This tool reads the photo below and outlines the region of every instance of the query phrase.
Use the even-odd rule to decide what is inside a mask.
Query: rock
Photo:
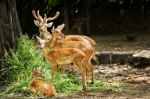
[[[146,77],[145,76],[141,77],[138,77],[134,79],[136,82],[141,82],[145,81],[145,82],[150,80],[150,77]]]
[[[145,58],[150,59],[150,50],[144,50],[142,51],[141,51],[132,55],[134,56],[132,57],[137,58]]]
[[[133,59],[132,60],[133,65],[139,67],[140,68],[144,68],[150,65],[150,50],[142,50],[142,51],[135,53],[132,55]]]
[[[132,66],[134,66],[140,68],[144,68],[148,66],[149,64],[150,66],[150,50],[143,50],[139,52],[131,51],[105,51],[97,52],[95,53],[100,64],[106,64],[104,65],[109,64],[107,65],[114,64],[118,64],[116,65],[121,64],[119,65],[130,64]],[[92,64],[97,64],[93,62],[92,62]]]
[[[121,51],[103,51],[101,52],[96,52],[96,55],[101,65],[102,64],[123,64],[121,65],[126,64],[128,64],[130,60],[131,57],[132,59],[132,54],[136,52],[131,52],[127,51],[129,52],[123,51],[119,52]]]

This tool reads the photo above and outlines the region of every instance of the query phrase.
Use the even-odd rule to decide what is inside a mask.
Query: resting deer
[[[56,90],[54,86],[53,86],[51,82],[47,81],[44,80],[42,75],[40,71],[38,69],[34,69],[32,73],[32,79],[29,85],[29,88],[31,92],[36,93],[41,96],[43,97],[48,96],[52,97],[50,96],[56,96]]]
[[[44,24],[43,25],[43,21],[40,21],[46,19],[48,20],[50,19],[48,18],[44,17],[44,19],[42,17],[39,13],[39,11],[37,11],[37,15],[33,9],[32,13],[34,17],[36,20],[34,21],[35,25],[39,27],[40,35],[40,37],[45,39],[50,38],[51,38],[51,36],[50,32],[46,29],[52,25],[48,25],[51,23],[46,23],[46,20]],[[93,46],[94,50],[96,46],[96,42],[92,39],[86,36],[78,35],[68,35],[64,37],[66,38],[65,39],[68,41],[77,41],[86,42],[86,44],[88,40],[89,45]],[[59,15],[59,12],[57,12],[55,16],[51,18],[49,18],[52,20],[56,19]],[[96,61],[97,65],[99,65],[98,59],[97,59],[95,55],[94,54],[93,59]],[[44,36],[41,35],[45,34],[44,35]],[[99,71],[99,66],[98,69]],[[95,51],[94,52],[95,54]]]
[[[82,81],[83,91],[85,92],[87,88],[87,74],[89,74],[87,70],[88,69],[87,66],[84,65],[89,62],[84,62],[86,61],[86,57],[84,56],[86,56],[84,52],[77,48],[62,48],[51,46],[50,45],[50,44],[55,42],[55,38],[53,35],[51,40],[42,40],[41,38],[37,37],[38,41],[39,42],[40,42],[42,49],[43,57],[44,55],[45,59],[51,64],[52,71],[51,69],[52,76],[52,80],[54,79],[54,75],[56,70],[57,70],[57,65],[62,65],[60,66],[72,63],[78,68],[81,73],[82,77]],[[54,45],[53,43],[52,45]]]

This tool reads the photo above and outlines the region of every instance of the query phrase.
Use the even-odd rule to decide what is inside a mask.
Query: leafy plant
[[[12,50],[11,53],[12,54],[8,56],[7,61],[10,66],[11,69],[10,70],[8,74],[9,75],[8,77],[10,81],[10,82],[14,82],[9,84],[9,87],[7,87],[7,91],[9,90],[13,90],[13,89],[15,90],[17,86],[15,83],[21,83],[17,85],[19,86],[23,86],[19,88],[27,87],[28,86],[28,82],[31,78],[31,74],[33,69],[33,67],[40,67],[44,65],[49,65],[45,62],[44,62],[42,57],[41,54],[36,51],[35,43],[34,43],[33,39],[28,39],[30,38],[26,35],[22,35],[17,41],[17,46],[16,50]],[[11,88],[10,86],[11,84]]]

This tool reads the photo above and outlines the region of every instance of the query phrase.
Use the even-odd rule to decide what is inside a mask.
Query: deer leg
[[[92,85],[94,82],[94,72],[93,65],[91,63],[91,61],[90,61],[94,53],[94,51],[90,49],[89,49],[85,51],[86,55],[84,59],[83,58],[83,63],[86,68],[86,74],[88,78],[90,75],[90,73],[92,73],[91,82]]]
[[[64,65],[61,65],[60,68],[62,73],[64,74]]]
[[[87,85],[86,78],[87,80],[86,75],[86,70],[83,64],[82,63],[83,58],[77,57],[75,58],[74,59],[74,65],[76,65],[79,69],[81,71],[82,77],[82,84],[83,88],[82,89],[84,93],[84,95],[86,95]]]
[[[89,70],[86,69],[86,72],[87,80],[90,75],[91,72],[91,84],[95,83],[94,82],[94,72],[93,65],[88,62],[88,60],[84,60],[83,62],[84,66],[88,66],[91,65],[91,69]]]
[[[94,84],[94,70],[92,66],[92,73],[91,84]]]
[[[65,69],[66,65],[62,64],[64,65],[61,65],[61,71],[63,74],[64,77],[65,75]]]
[[[86,73],[82,74],[82,82],[83,88],[82,88],[84,96],[86,96],[87,86],[86,77]]]
[[[95,54],[94,54],[92,58],[96,63],[98,67],[98,72],[100,72],[100,66],[99,68],[100,64],[99,61]]]
[[[45,97],[44,93],[43,92],[39,92],[39,94],[41,97]]]
[[[57,67],[59,68],[57,69],[63,73],[64,73],[64,66],[66,65],[58,65]]]
[[[86,66],[87,64],[86,68],[87,66],[87,70],[92,71],[93,64],[92,66],[91,61],[92,56],[93,58],[94,50],[93,49],[88,49],[85,51],[84,52],[86,55],[83,61]]]
[[[83,87],[82,88],[84,96],[86,96],[87,87],[87,83],[86,70],[80,70],[82,75],[82,85]]]
[[[57,65],[56,64],[52,64],[54,65],[50,65],[52,66],[51,71],[51,80],[52,82],[55,77],[54,76],[57,69]]]

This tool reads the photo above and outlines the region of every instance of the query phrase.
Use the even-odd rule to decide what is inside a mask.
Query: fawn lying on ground
[[[48,96],[52,97],[50,96],[56,96],[56,90],[52,83],[49,81],[45,81],[41,73],[38,69],[34,69],[32,73],[32,79],[29,85],[29,88],[31,92],[38,94],[38,95],[43,97]]]

